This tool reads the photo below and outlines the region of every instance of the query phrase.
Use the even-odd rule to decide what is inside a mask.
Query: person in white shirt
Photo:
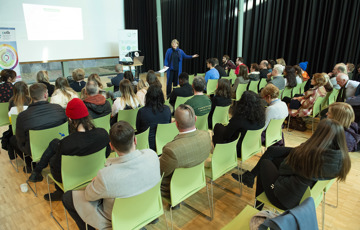
[[[345,99],[355,96],[355,94],[356,90],[360,83],[360,82],[355,81],[351,80],[350,81],[348,75],[343,73],[339,73],[336,78],[337,83],[342,89],[344,86],[345,90]]]

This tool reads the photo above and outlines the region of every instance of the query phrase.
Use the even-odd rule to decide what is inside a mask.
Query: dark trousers
[[[73,200],[72,191],[68,191],[63,195],[62,200],[63,204],[66,209],[70,215],[76,223],[80,230],[85,230],[86,228],[86,224],[79,215],[76,210],[74,206]],[[94,230],[96,229],[89,225],[88,226],[88,230]]]
[[[60,140],[59,139],[55,139],[50,142],[48,147],[47,148],[44,152],[40,160],[37,164],[34,170],[35,172],[40,173],[41,173],[44,168],[46,168],[50,161],[51,157],[55,156],[56,150]]]
[[[18,148],[17,140],[15,135],[13,135],[10,139],[10,143],[9,152],[11,152],[12,154],[16,153],[20,158],[24,160],[28,169],[31,169],[31,166],[32,160],[30,156],[26,156],[25,154],[25,159],[23,159],[23,154],[19,147]],[[35,165],[34,163],[33,166]],[[10,153],[9,154],[10,157]],[[15,155],[14,156],[15,158]]]
[[[170,70],[169,73],[169,75],[167,79],[167,87],[166,94],[167,92],[167,97],[171,95],[170,94],[172,90],[172,84],[174,87],[178,85],[178,71]]]

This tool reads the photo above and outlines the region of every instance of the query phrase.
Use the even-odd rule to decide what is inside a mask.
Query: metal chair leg
[[[15,162],[15,165],[14,164],[12,160],[10,160],[11,165],[13,166],[17,173],[18,171],[19,173],[18,167],[17,156],[15,153],[15,160],[14,158]],[[15,166],[16,165],[16,168]]]
[[[37,191],[36,182],[34,182],[34,186],[35,190],[33,189],[28,180],[27,176],[28,172],[27,171],[27,167],[25,159],[25,155],[23,152],[23,158],[25,166],[24,165],[25,169],[25,176],[27,180],[26,181],[27,184],[33,193],[34,193],[35,197],[37,197]],[[33,171],[33,165],[31,162],[31,167]]]
[[[289,131],[290,118],[291,116],[289,113],[288,118],[287,131]]]
[[[64,230],[64,229],[57,219],[55,217],[53,214],[53,210],[51,198],[50,192],[50,188],[49,177],[47,174],[46,181],[47,179],[47,184],[49,197],[50,209],[51,209],[50,214],[51,217],[53,218],[60,228]],[[67,217],[67,212],[64,206],[65,214],[65,216],[67,225],[67,229],[69,230],[68,218]]]
[[[337,193],[336,198],[337,196],[336,201],[336,205],[333,205],[329,203],[326,203],[326,205],[328,205],[334,208],[337,208],[338,207],[339,193],[339,183],[337,180]]]
[[[170,206],[170,212],[171,226],[171,230],[173,230],[173,221],[172,212],[172,208],[173,208],[171,204]]]
[[[210,218],[210,222],[214,217],[214,212],[213,208],[214,204],[213,199],[213,191],[212,191],[211,191],[211,197],[212,195],[211,201],[210,198],[208,184],[206,184],[206,187],[208,199],[209,204]],[[212,185],[211,188],[211,189],[212,190]]]
[[[324,193],[322,205],[322,230],[324,230],[324,229],[325,223],[324,225],[325,217],[325,191]]]

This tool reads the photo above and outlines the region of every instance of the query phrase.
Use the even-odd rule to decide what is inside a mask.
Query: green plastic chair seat
[[[267,148],[272,145],[281,140],[282,138],[282,125],[285,119],[285,118],[283,119],[275,119],[271,120],[265,132],[265,148]]]
[[[242,95],[246,90],[247,88],[247,84],[238,84],[238,85],[236,89],[236,101],[239,101]]]
[[[109,101],[109,102],[112,108],[113,103],[113,100],[110,98],[105,99],[108,101]]]
[[[292,97],[294,97],[296,93],[297,94],[301,94],[301,84],[298,84],[293,88],[292,93]]]
[[[126,198],[116,198],[114,204],[112,212],[112,226],[114,230],[133,229],[139,229],[145,226],[157,218],[164,214],[162,200],[160,191],[161,179],[154,187],[145,192],[135,196]]]
[[[114,86],[112,86],[110,87],[105,88],[102,90],[105,90],[107,92],[114,92]]]
[[[150,126],[148,129],[141,133],[136,135],[137,142],[136,149],[140,150],[144,149],[148,149],[149,147],[149,142],[148,137],[149,139],[149,134]]]
[[[230,69],[229,73],[229,77],[235,78],[236,80],[237,75],[236,77],[235,70],[234,69]]]
[[[260,81],[258,89],[260,93],[260,90],[266,86],[267,84],[266,78],[262,78]]]
[[[248,205],[240,212],[240,214],[235,217],[232,221],[225,226],[222,230],[250,230],[250,225],[249,225],[251,218],[259,212],[260,211]]]
[[[0,103],[0,127],[3,126],[10,125],[9,116],[8,117],[9,107],[9,103],[7,102],[2,102],[4,103]]]
[[[94,119],[93,118],[93,122],[95,126],[95,127],[100,128],[104,128],[108,133],[111,127],[110,126],[110,119],[111,113],[107,115],[105,115],[105,116]]]
[[[136,131],[136,121],[138,110],[141,108],[135,108],[137,109],[124,110],[120,110],[119,109],[117,117],[118,115],[117,121],[121,121],[120,120],[128,122]]]
[[[38,162],[51,141],[56,138],[60,139],[64,136],[66,136],[69,134],[68,127],[68,122],[66,122],[62,124],[62,125],[47,129],[41,130],[29,130],[29,136],[31,153],[33,162]]]
[[[302,94],[306,91],[304,90],[307,83],[307,81],[303,81],[305,82],[301,83],[300,88],[300,93]]]
[[[241,153],[242,157],[241,158],[237,158],[239,159],[243,162],[250,158],[261,151],[262,146],[261,139],[261,134],[263,131],[263,127],[262,129],[254,130],[248,130],[246,133],[242,142],[241,149]]]
[[[284,90],[279,90],[279,94],[278,98],[281,99],[282,99],[282,95]]]
[[[182,97],[179,96],[177,97],[176,98],[174,109],[174,112],[180,104],[184,104],[187,100],[191,99],[193,96],[186,97]]]
[[[294,88],[285,87],[284,91],[282,93],[282,100],[285,96],[286,97],[292,98],[292,89]]]
[[[193,75],[189,75],[189,81],[188,81],[191,86],[193,82],[195,76]]]
[[[260,81],[259,80],[257,81],[250,81],[248,86],[248,90],[251,91],[255,92],[257,95],[258,91],[258,86]]]
[[[206,114],[202,116],[197,116],[197,119],[195,125],[197,129],[207,131],[208,129],[208,119],[209,113]]]
[[[336,102],[337,97],[339,92],[339,90],[335,89],[333,89],[328,99],[328,105],[330,105],[335,102]]]
[[[207,95],[209,95],[214,94],[217,87],[218,81],[218,79],[209,79],[207,83],[206,89],[207,91]]]
[[[226,124],[229,123],[229,110],[230,106],[216,106],[213,114],[212,121],[212,129],[218,123],[222,124]]]
[[[13,134],[16,135],[16,126],[18,114],[12,114],[11,117],[11,122]]]
[[[176,126],[175,122],[171,123],[165,124],[158,124],[157,127],[156,135],[155,136],[156,148],[158,155],[161,155],[162,153],[162,149],[166,144],[170,142],[177,136],[179,132]]]

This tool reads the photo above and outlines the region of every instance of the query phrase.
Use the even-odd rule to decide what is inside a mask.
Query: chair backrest
[[[195,76],[193,75],[189,75],[189,80],[188,81],[191,86],[193,82]]]
[[[16,126],[18,114],[12,114],[10,118],[11,118],[12,127],[13,135],[16,135]]]
[[[170,142],[177,136],[179,132],[176,126],[175,122],[171,123],[165,124],[158,124],[157,127],[155,139],[156,143],[156,148],[158,155],[162,154],[162,149],[166,144]]]
[[[233,78],[229,76],[222,76],[221,79],[225,79],[229,80],[230,84],[232,85],[234,82]]]
[[[284,89],[280,90],[279,89],[279,94],[278,98],[281,99],[282,99],[282,96]]]
[[[195,125],[197,129],[201,130],[208,131],[208,119],[209,113],[206,114],[202,116],[197,116],[197,119]]]
[[[102,90],[105,90],[107,92],[114,92],[114,86],[112,86],[110,87],[105,88]]]
[[[108,132],[109,132],[111,127],[110,126],[110,119],[111,113],[108,113],[110,114],[94,119],[93,118],[93,122],[95,126],[95,127],[99,128],[103,128]]]
[[[42,155],[47,148],[49,144],[52,140],[56,138],[60,139],[65,136],[69,135],[68,126],[68,122],[66,122],[61,125],[52,128],[40,130],[29,130],[30,150],[31,148],[32,160],[35,162],[39,161]]]
[[[99,170],[103,168],[106,160],[105,151],[106,153],[106,147],[101,150],[97,152],[84,156],[74,156],[62,155],[61,172],[64,190],[64,192],[78,188],[84,186],[92,180],[97,174]]]
[[[205,74],[206,73],[197,73],[196,76],[198,77],[199,76],[203,76],[204,78]]]
[[[285,87],[283,93],[282,94],[282,98],[287,97],[291,98],[292,96],[292,89],[294,88]]]
[[[265,138],[265,147],[267,148],[272,145],[281,140],[282,138],[282,125],[285,119],[285,118],[283,119],[272,119],[266,129]]]
[[[235,70],[234,69],[230,69],[229,76],[235,78],[236,79],[237,75],[236,77]]]
[[[136,128],[136,119],[138,111],[141,108],[135,108],[137,109],[124,110],[120,110],[119,109],[117,117],[118,115],[117,121],[118,121],[122,120],[128,122],[135,130]]]
[[[149,142],[148,137],[149,139],[149,134],[150,126],[148,129],[141,133],[136,135],[137,142],[136,149],[140,150],[144,149],[148,149],[149,147]]]
[[[10,125],[9,116],[8,117],[9,107],[9,103],[7,102],[2,102],[4,103],[0,103],[0,128],[1,126]]]
[[[330,105],[336,101],[339,91],[340,90],[338,90],[334,88],[331,93],[328,99],[328,105]]]
[[[113,103],[113,100],[110,98],[105,99],[108,101],[109,101],[109,102],[112,108]]]
[[[320,113],[321,109],[321,105],[325,97],[321,97],[319,96],[316,100],[313,106],[312,117],[315,117]]]
[[[300,93],[302,93],[303,95],[305,87],[307,83],[307,81],[305,81],[301,83],[300,89]]]
[[[226,124],[229,122],[229,110],[230,106],[216,106],[213,114],[212,121],[212,126],[214,126],[209,128],[213,128],[217,123]]]
[[[251,91],[255,92],[257,95],[258,91],[258,85],[260,81],[259,80],[257,81],[250,81],[249,84],[248,90]]]
[[[232,169],[237,166],[237,151],[236,147],[238,140],[239,139],[237,139],[232,142],[227,143],[223,144],[216,144],[212,157],[211,161],[211,165],[212,179],[214,181]]]
[[[207,94],[208,95],[214,94],[217,87],[218,81],[218,79],[209,79],[207,83],[207,88],[206,86]]]
[[[186,97],[182,97],[178,96],[177,95],[174,108],[174,112],[180,104],[184,104],[187,100],[191,99],[193,96]]]
[[[171,205],[174,206],[178,204],[192,195],[206,186],[204,163],[200,163],[199,165],[189,168],[179,168],[175,169],[170,184],[170,191]]]
[[[261,134],[263,130],[263,128],[262,128],[258,130],[248,130],[246,133],[242,142],[241,149],[241,161],[245,161],[250,158],[254,155],[261,151],[262,146],[261,139]]]
[[[162,200],[160,189],[161,181],[153,187],[145,192],[138,195],[126,198],[116,198],[114,204],[112,211],[112,226],[114,230],[133,229],[139,229],[145,226],[160,216],[164,214]]]
[[[247,84],[238,84],[238,85],[236,89],[236,101],[239,101],[242,95],[246,90],[247,88]]]
[[[300,202],[300,205],[306,198],[311,197],[313,198],[315,203],[315,207],[317,207],[321,202],[323,197],[324,191],[329,182],[329,180],[318,180],[315,184],[311,189],[308,187],[303,196]]]
[[[297,94],[301,94],[301,84],[298,84],[293,88],[292,93],[292,97],[294,97],[296,93]]]
[[[260,90],[266,86],[267,84],[266,78],[262,78],[260,81],[258,88],[259,93],[260,91]]]

